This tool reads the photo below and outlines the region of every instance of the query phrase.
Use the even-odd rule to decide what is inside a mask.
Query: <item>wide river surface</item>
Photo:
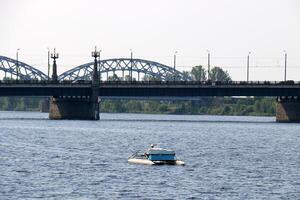
[[[47,114],[34,112],[0,112],[0,199],[101,199],[278,199],[300,199],[300,124],[287,124],[275,123],[275,117],[246,117],[212,116],[163,115],[128,114],[101,114],[101,121],[80,121],[64,120],[58,121],[48,120]],[[186,166],[151,166],[126,163],[128,158],[134,151],[147,149],[152,142],[162,147],[175,149],[178,157],[186,162]]]

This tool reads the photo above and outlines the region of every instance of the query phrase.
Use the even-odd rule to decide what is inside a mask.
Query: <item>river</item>
[[[35,112],[0,112],[0,199],[35,199],[39,198],[50,199],[231,199],[300,199],[300,124],[287,124],[275,123],[275,117],[242,117],[220,116],[164,115],[132,114],[101,114],[101,121],[48,120],[47,114]],[[162,147],[176,149],[177,156],[186,162],[186,166],[147,166],[127,163],[127,158],[137,150],[147,149],[152,142]]]

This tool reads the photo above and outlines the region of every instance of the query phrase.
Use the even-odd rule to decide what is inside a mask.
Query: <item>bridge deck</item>
[[[99,89],[100,96],[105,97],[184,97],[218,96],[300,96],[300,83],[294,83],[278,82],[280,83],[260,82],[249,83],[241,82],[235,82],[229,83],[213,82],[159,82],[155,81],[153,82],[101,82]],[[91,82],[76,83],[66,82],[54,83],[42,81],[28,82],[21,81],[17,82],[2,82],[0,84],[0,96],[90,96],[91,90]]]

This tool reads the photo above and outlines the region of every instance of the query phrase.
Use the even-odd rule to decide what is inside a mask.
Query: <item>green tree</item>
[[[16,107],[14,109],[17,111],[24,111],[25,109],[24,103],[24,99],[23,98],[19,98],[21,99],[18,99],[16,103]]]
[[[158,110],[163,113],[166,113],[164,112],[168,111],[168,105],[164,104],[166,103],[161,103],[159,106]]]
[[[227,104],[223,109],[222,114],[225,115],[229,115],[231,111],[231,109]]]
[[[213,68],[212,68],[209,74],[210,80],[215,81],[231,81],[231,78],[228,72],[223,70],[223,69],[219,67],[215,67]]]
[[[130,75],[125,75],[125,81],[131,81],[131,79]],[[136,78],[132,77],[132,81],[136,81]]]
[[[255,102],[254,107],[254,112],[256,113],[260,113],[262,109],[260,108],[262,107],[259,99],[258,98]]]
[[[158,109],[160,102],[156,101],[146,101],[144,105],[144,111],[148,112],[149,113],[158,113]]]
[[[157,77],[147,74],[145,74],[142,79],[144,81],[160,81],[161,79]]]
[[[191,73],[188,71],[184,71],[182,72],[183,76],[183,79],[186,80],[190,78],[191,78]]]
[[[0,102],[1,108],[1,110],[9,110],[9,98],[7,97],[0,97],[0,100],[1,104]]]
[[[123,104],[124,106],[125,111],[128,112],[141,112],[142,108],[141,101],[133,100],[129,100],[127,101]]]
[[[191,74],[192,80],[197,81],[205,81],[206,79],[206,70],[202,67],[204,66],[199,65],[194,67],[193,67],[191,71]]]
[[[109,76],[108,79],[108,81],[120,81],[121,79],[115,74],[112,75],[114,76]]]

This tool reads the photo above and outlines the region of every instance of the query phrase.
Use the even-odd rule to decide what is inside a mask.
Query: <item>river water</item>
[[[47,120],[47,114],[31,112],[0,112],[0,199],[34,199],[38,198],[53,199],[300,199],[300,124],[277,124],[274,117],[239,117],[217,116],[157,115],[133,114],[101,114],[101,121],[73,121],[69,120],[57,121]],[[151,142],[163,147],[176,149],[177,156],[186,162],[186,166],[147,166],[127,163],[127,158],[137,150],[142,150],[148,147]]]

